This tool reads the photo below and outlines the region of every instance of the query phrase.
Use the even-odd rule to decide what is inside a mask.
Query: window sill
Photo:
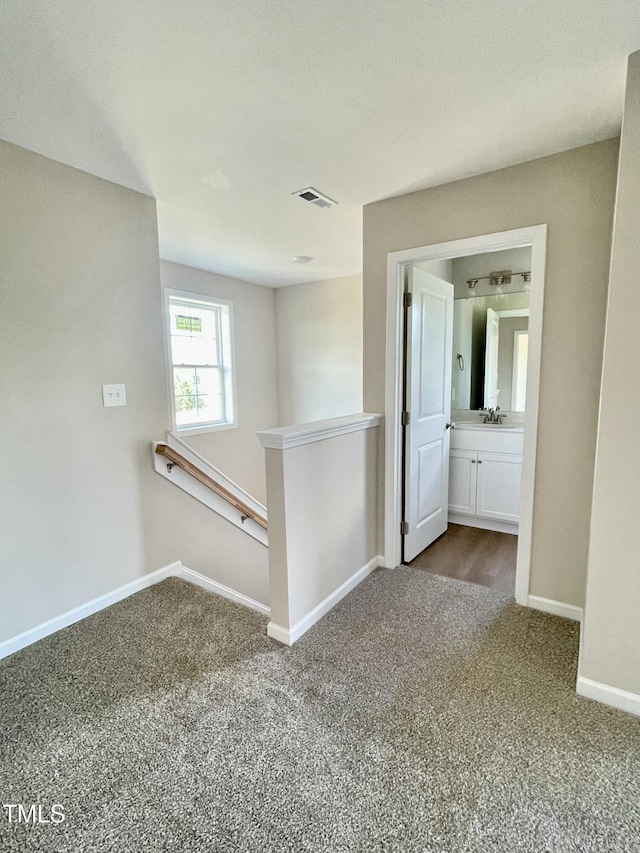
[[[192,435],[199,434],[216,432],[225,430],[234,429],[238,426],[236,422],[229,422],[231,423],[213,424],[207,424],[200,426],[179,427],[174,424],[173,431],[176,436]]]

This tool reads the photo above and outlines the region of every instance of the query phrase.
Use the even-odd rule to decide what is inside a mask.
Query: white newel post
[[[357,414],[310,423],[257,432],[265,451],[269,534],[269,566],[271,619],[268,626],[268,636],[290,646],[381,562],[377,552],[377,442],[382,416],[377,414]]]

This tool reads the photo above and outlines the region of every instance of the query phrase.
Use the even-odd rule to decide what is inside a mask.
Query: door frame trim
[[[387,261],[386,353],[385,386],[384,536],[383,563],[388,569],[400,566],[402,541],[400,532],[402,467],[401,444],[403,314],[404,268],[409,264],[454,258],[526,246],[531,246],[531,288],[529,326],[529,351],[526,390],[527,407],[524,420],[524,439],[519,534],[516,573],[516,601],[526,606],[528,602],[535,478],[538,434],[538,421],[547,231],[545,224],[467,238],[388,253]]]

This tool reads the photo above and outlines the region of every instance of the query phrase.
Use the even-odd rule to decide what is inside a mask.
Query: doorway
[[[517,602],[527,605],[529,595],[529,574],[537,434],[546,239],[546,226],[541,225],[392,253],[388,257],[386,397],[385,406],[385,535],[384,564],[389,567],[400,566],[406,525],[402,524],[404,487],[403,450],[404,374],[403,355],[405,310],[403,296],[409,270],[415,266],[530,246],[531,254],[530,270],[526,270],[530,283],[530,303],[527,336],[527,365],[525,387],[522,391],[523,371],[516,372],[520,398],[526,396],[527,404],[523,419],[524,437],[521,472],[518,488],[520,509],[516,566],[515,594]],[[509,462],[494,451],[484,468],[480,456],[473,460],[468,452],[460,470],[466,466],[474,484],[480,483],[481,515],[495,518],[489,528],[500,532],[502,520],[507,526],[505,532],[511,530],[508,509],[500,504],[499,490],[495,491],[495,508],[488,504],[494,475],[500,464]],[[509,380],[510,385],[516,368],[512,365]],[[476,478],[475,471],[482,471],[482,475]],[[520,343],[520,359],[524,343]]]
[[[404,510],[403,563],[428,571],[514,593],[526,390],[527,351],[530,292],[531,247],[526,246],[448,260],[415,264],[407,268],[406,293],[411,295],[411,305],[405,305],[405,372],[404,410],[411,415],[404,426]]]

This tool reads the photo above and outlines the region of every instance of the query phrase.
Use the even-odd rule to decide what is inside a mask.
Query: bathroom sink
[[[523,432],[523,424],[519,424],[504,422],[500,424],[498,423],[484,423],[480,416],[477,421],[455,421],[455,429],[480,429],[484,431],[493,429],[502,431]]]

